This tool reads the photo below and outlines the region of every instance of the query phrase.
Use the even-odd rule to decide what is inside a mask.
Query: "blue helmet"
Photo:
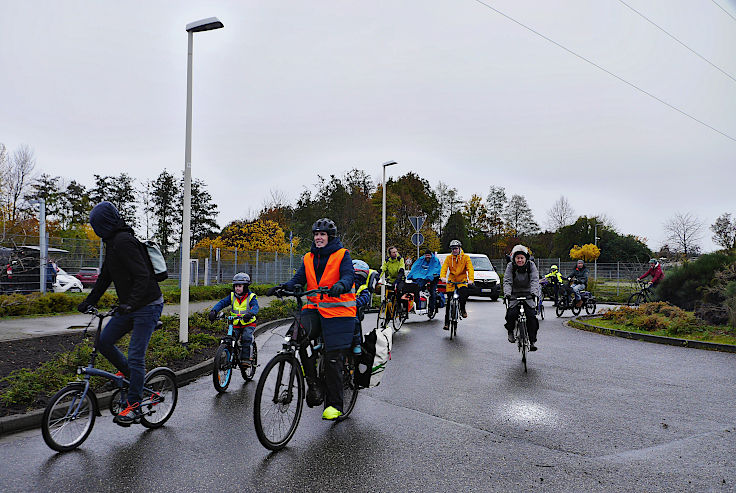
[[[364,271],[367,273],[369,270],[369,265],[364,261],[357,259],[356,259],[352,261],[352,262],[354,270],[359,271]]]

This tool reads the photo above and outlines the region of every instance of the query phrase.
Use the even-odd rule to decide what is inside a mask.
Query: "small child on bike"
[[[352,353],[359,356],[362,352],[361,346],[362,340],[362,329],[361,322],[364,317],[365,313],[371,306],[372,296],[376,286],[378,278],[378,271],[371,270],[366,262],[357,259],[352,261],[355,275],[355,280],[354,284],[356,292],[356,299],[357,313],[352,343]]]
[[[233,278],[233,291],[214,306],[209,313],[209,320],[214,321],[220,311],[230,305],[230,315],[235,317],[232,322],[233,328],[233,335],[236,339],[241,339],[242,351],[240,358],[242,368],[247,368],[251,366],[250,354],[254,331],[256,326],[256,315],[260,309],[255,293],[249,292],[250,278],[247,273],[239,272]]]

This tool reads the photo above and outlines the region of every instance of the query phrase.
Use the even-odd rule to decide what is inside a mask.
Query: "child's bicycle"
[[[322,349],[315,349],[306,328],[301,323],[303,297],[318,294],[322,296],[328,293],[329,288],[322,287],[302,292],[300,286],[296,286],[294,291],[281,290],[278,296],[292,296],[296,298],[297,308],[293,314],[294,320],[284,340],[282,350],[267,363],[259,379],[254,398],[254,423],[258,439],[264,447],[276,451],[285,447],[296,431],[303,409],[306,392],[306,381],[301,359],[300,352],[305,351],[307,355],[315,355],[318,380],[324,391],[325,379],[325,363]],[[342,416],[338,420],[346,419],[354,408],[360,387],[355,383],[356,365],[353,354],[349,353],[346,357],[342,375],[344,408]]]
[[[233,321],[236,317],[230,316],[220,316],[219,319],[228,319],[228,330],[227,335],[222,338],[215,354],[212,372],[213,384],[218,393],[222,393],[226,391],[232,379],[233,369],[239,368],[242,376],[246,382],[253,380],[257,366],[257,345],[254,337],[251,346],[251,357],[249,361],[250,366],[245,367],[241,366],[240,354],[242,350],[240,337],[235,338],[234,334]]]
[[[124,408],[127,400],[128,379],[94,367],[103,319],[113,315],[115,309],[102,313],[93,307],[87,311],[99,319],[94,346],[87,367],[78,367],[77,375],[84,375],[83,380],[72,382],[55,394],[47,404],[42,420],[42,433],[44,440],[49,447],[60,452],[64,452],[75,449],[86,440],[93,428],[96,416],[101,416],[97,397],[90,385],[90,377],[97,376],[110,380],[116,389],[112,396],[109,407],[110,412],[115,416]],[[142,411],[141,424],[147,428],[159,428],[172,416],[178,397],[178,391],[175,374],[169,368],[159,367],[148,372],[145,377],[143,389],[143,398],[140,405]]]

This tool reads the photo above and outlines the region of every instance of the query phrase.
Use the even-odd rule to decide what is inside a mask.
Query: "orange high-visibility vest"
[[[315,295],[306,297],[308,300],[303,309],[311,308],[318,310],[321,316],[326,318],[343,317],[356,317],[357,313],[356,296],[354,286],[352,286],[350,292],[341,295],[337,297]],[[303,259],[307,281],[307,290],[317,289],[320,285],[330,287],[340,280],[340,265],[347,249],[343,248],[338,250],[329,257],[325,268],[319,283],[317,281],[314,266],[314,256],[311,252],[306,254]]]

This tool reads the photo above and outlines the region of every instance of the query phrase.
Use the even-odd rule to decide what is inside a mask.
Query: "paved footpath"
[[[91,315],[75,313],[73,314],[40,316],[36,317],[19,317],[0,320],[0,341],[6,341],[68,333],[75,330],[82,330],[90,323]],[[190,314],[210,308],[218,301],[216,300],[190,302],[189,307]],[[166,304],[163,311],[163,315],[178,315],[180,311],[180,304]],[[263,296],[258,298],[261,307],[267,306],[274,297]]]

